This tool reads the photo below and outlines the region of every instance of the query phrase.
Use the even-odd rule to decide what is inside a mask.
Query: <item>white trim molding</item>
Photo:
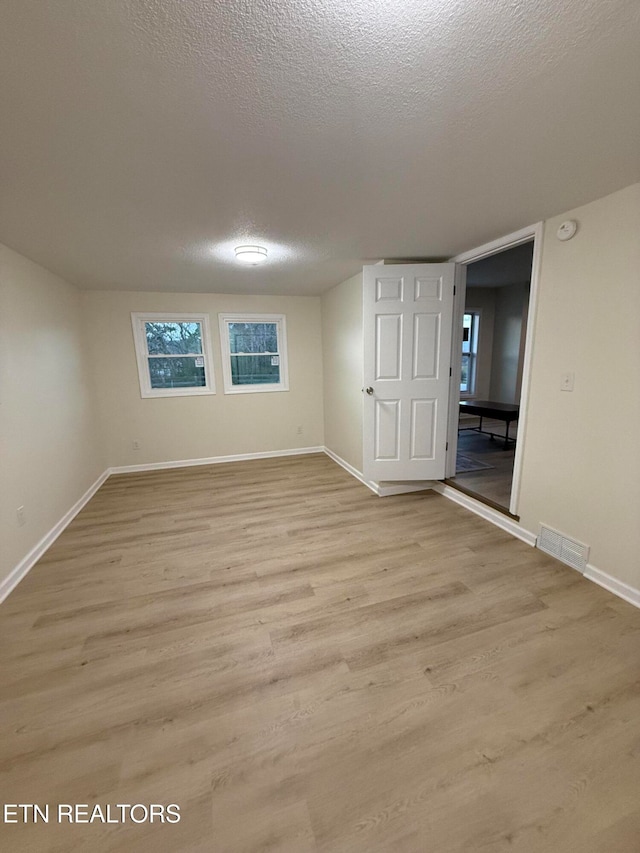
[[[436,481],[416,481],[412,483],[405,481],[382,481],[377,484],[377,493],[380,497],[384,497],[433,490]]]
[[[51,546],[76,516],[84,507],[108,478],[111,470],[106,469],[82,496],[14,568],[0,583],[0,603],[2,603],[28,573],[35,564]]]
[[[325,454],[360,482],[377,495],[379,494],[378,485],[372,481],[365,480],[361,472],[347,462],[327,447],[324,447],[323,450]]]
[[[518,427],[518,440],[516,444],[509,511],[514,515],[518,514],[521,481],[522,461],[525,446],[531,370],[534,339],[534,330],[537,312],[544,223],[541,221],[454,257],[450,261],[464,266],[527,242],[533,240],[533,251],[528,311],[525,341]],[[466,291],[466,276],[460,276],[454,309],[454,322],[459,323],[458,335],[460,344],[456,343],[455,334],[453,346],[461,349],[461,324]],[[453,413],[453,405],[452,410],[449,435],[449,454],[447,458],[447,474],[452,476],[457,444],[457,418]]]
[[[375,494],[381,497],[428,490],[432,490],[453,501],[533,547],[536,545],[536,536],[512,519],[463,493],[441,482],[397,483],[376,483],[366,481],[360,472],[328,448],[319,446],[258,453],[242,454],[141,465],[113,467],[105,470],[81,497],[0,583],[0,604],[4,601],[112,474],[140,472],[257,459],[324,453]],[[588,563],[583,576],[640,609],[640,591]]]
[[[430,490],[442,495],[522,541],[530,547],[535,547],[537,543],[537,535],[521,526],[517,521],[462,492],[439,481],[411,485],[405,484],[381,484],[365,480],[360,472],[328,448],[324,447],[324,453],[373,492],[380,497],[419,491]],[[640,608],[640,591],[588,563],[583,576],[622,599]]]
[[[542,230],[543,222],[540,221],[470,250],[459,254],[450,259],[450,262],[462,264],[469,264],[529,241],[533,238],[537,239],[542,236]]]
[[[163,463],[153,463],[129,466],[117,466],[106,469],[82,496],[9,573],[0,583],[0,604],[4,601],[51,546],[76,516],[84,507],[108,478],[114,474],[128,473],[213,464],[254,459],[315,454],[323,453],[325,447],[319,446],[275,451],[198,459],[174,461]]]
[[[156,313],[132,312],[131,317],[133,335],[140,387],[140,394],[143,399],[150,398],[184,396],[198,396],[215,394],[215,380],[210,327],[208,314],[196,312],[188,314],[180,313]],[[153,358],[178,358],[174,355],[149,354],[145,327],[145,323],[164,323],[192,323],[200,325],[202,352],[185,354],[185,358],[201,359],[205,378],[205,385],[169,388],[152,388],[149,364]]]
[[[376,482],[372,481],[368,481],[364,478],[363,474],[327,447],[323,447],[324,453],[378,496],[384,497],[428,490],[432,489],[434,485],[434,481],[399,482],[389,481]]]
[[[121,466],[112,467],[108,472],[113,475],[118,474],[141,472],[208,465],[250,460],[323,453],[324,447],[316,446],[275,451],[271,451],[192,459]]]
[[[640,590],[633,587],[615,578],[591,564],[587,564],[586,568],[584,572],[584,577],[604,588],[618,597],[639,608],[640,608]]]
[[[537,536],[523,527],[514,520],[465,494],[439,481],[432,486],[434,491],[455,502],[533,547],[537,545]],[[587,564],[583,576],[620,598],[635,606],[640,608],[640,590],[617,579],[591,564]]]
[[[286,314],[267,314],[222,312],[218,314],[219,321],[220,341],[223,371],[224,394],[238,394],[276,392],[285,392],[289,391]],[[276,328],[278,346],[277,353],[261,353],[255,355],[276,358],[279,369],[279,382],[239,385],[234,385],[232,376],[231,359],[234,354],[240,357],[250,357],[254,353],[231,353],[229,327],[231,323],[274,324]]]
[[[523,527],[513,519],[460,491],[439,481],[433,485],[433,490],[497,526],[532,547],[536,546],[536,535]]]

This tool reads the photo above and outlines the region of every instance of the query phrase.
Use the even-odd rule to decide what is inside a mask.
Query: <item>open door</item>
[[[363,472],[365,479],[373,481],[424,480],[443,479],[445,475],[451,360],[452,321],[455,263],[428,264],[371,265],[363,267],[364,321],[364,446]]]

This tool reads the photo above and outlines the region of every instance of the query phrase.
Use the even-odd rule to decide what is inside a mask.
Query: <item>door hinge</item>
[[[450,366],[449,373],[450,378],[452,375],[452,369]]]
[[[445,450],[448,451],[449,446],[449,442],[446,442],[446,445]]]
[[[456,285],[454,285],[453,290],[453,294],[455,297],[456,293]]]

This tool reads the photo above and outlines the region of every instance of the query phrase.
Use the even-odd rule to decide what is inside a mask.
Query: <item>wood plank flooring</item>
[[[502,853],[637,853],[640,849],[640,613],[554,560],[431,492],[379,499],[322,454],[112,477],[0,609],[0,718],[2,729],[0,784],[4,803],[179,804],[180,824],[0,824],[0,849],[11,851],[168,851],[326,853]]]
[[[515,445],[511,444],[505,449],[503,439],[499,438],[491,440],[490,436],[478,433],[470,429],[461,429],[458,435],[458,451],[468,457],[490,465],[490,468],[476,471],[456,473],[452,483],[462,485],[476,495],[493,501],[506,509],[509,509],[515,454]],[[501,436],[505,434],[505,423],[485,418],[483,422],[483,429]],[[467,417],[460,421],[462,427],[478,426],[479,418]],[[510,437],[517,438],[517,423],[511,423],[509,433]]]

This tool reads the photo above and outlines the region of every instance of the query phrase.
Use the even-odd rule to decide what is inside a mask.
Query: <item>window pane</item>
[[[203,362],[203,358],[187,357],[183,358],[148,358],[151,388],[171,388],[204,387],[206,383],[204,366],[197,363]]]
[[[228,323],[229,333],[230,353],[278,353],[277,323],[265,323],[251,322],[247,323],[237,322]]]
[[[469,353],[471,349],[472,328],[473,318],[472,314],[464,314],[463,319],[463,338],[462,349],[463,353]]]
[[[170,355],[178,355],[190,353],[202,354],[202,335],[201,324],[197,322],[145,322],[145,330],[149,355],[163,354]]]
[[[465,392],[469,391],[469,376],[470,360],[470,356],[463,354],[462,359],[462,366],[460,386],[460,391]]]
[[[261,355],[231,355],[231,362],[232,384],[237,385],[270,384],[276,384],[280,382],[280,373],[279,356]]]

